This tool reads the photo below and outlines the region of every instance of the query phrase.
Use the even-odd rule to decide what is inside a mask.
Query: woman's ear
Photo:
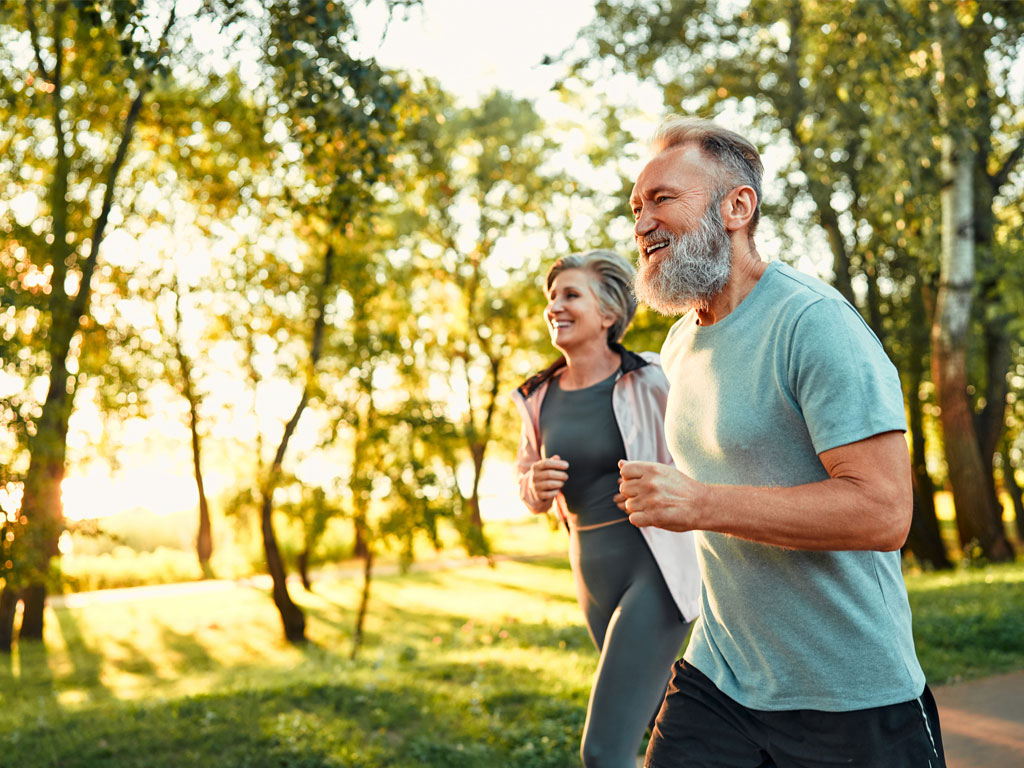
[[[726,230],[730,232],[746,229],[752,219],[757,207],[757,195],[751,186],[743,185],[733,189],[726,195],[721,204],[722,219]]]

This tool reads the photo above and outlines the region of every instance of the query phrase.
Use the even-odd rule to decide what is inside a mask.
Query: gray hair
[[[595,278],[593,284],[600,311],[604,314],[614,317],[614,321],[607,331],[609,345],[618,342],[625,333],[636,312],[637,304],[632,292],[632,284],[635,272],[630,262],[618,254],[608,250],[592,250],[587,252],[572,254],[558,259],[549,270],[546,277],[546,289],[550,288],[557,275],[566,270],[577,269],[588,272]]]
[[[758,151],[754,145],[742,136],[705,119],[696,117],[670,116],[661,123],[650,142],[651,150],[661,152],[669,148],[693,144],[718,164],[717,181],[720,187],[711,196],[722,195],[730,189],[743,185],[750,186],[756,194],[756,206],[749,225],[749,235],[753,235],[759,220],[762,197],[762,187],[763,165]]]

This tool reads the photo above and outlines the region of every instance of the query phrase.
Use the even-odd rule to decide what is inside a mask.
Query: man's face
[[[711,194],[718,186],[708,170],[709,163],[695,146],[689,145],[664,151],[651,160],[638,177],[631,196],[631,205],[636,220],[634,232],[639,254],[638,269],[633,288],[638,300],[667,315],[679,314],[695,306],[707,306],[722,290],[728,281],[731,265],[731,242],[721,218],[721,194]]]

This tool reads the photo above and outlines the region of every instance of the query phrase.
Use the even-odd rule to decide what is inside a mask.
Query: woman
[[[668,384],[654,353],[632,353],[618,344],[637,308],[631,292],[632,266],[616,253],[598,250],[562,258],[553,265],[546,278],[548,304],[544,313],[554,346],[563,354],[558,361],[520,386],[514,396],[522,418],[522,433],[517,460],[522,501],[535,513],[544,513],[554,504],[570,535],[569,552],[579,601],[592,639],[602,654],[591,693],[580,751],[586,767],[632,768],[646,728],[660,706],[674,661],[698,610],[700,580],[691,534],[630,526],[618,491],[619,459],[672,462],[664,438],[664,413]]]

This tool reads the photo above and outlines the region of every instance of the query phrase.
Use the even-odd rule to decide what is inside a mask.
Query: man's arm
[[[908,448],[902,432],[890,431],[820,453],[819,457],[830,479],[787,488],[715,485],[701,484],[674,468],[647,462],[621,462],[620,491],[627,497],[626,508],[634,525],[641,527],[650,525],[675,531],[698,530],[718,532],[768,544],[804,550],[896,550],[904,544],[912,516],[912,481]]]

